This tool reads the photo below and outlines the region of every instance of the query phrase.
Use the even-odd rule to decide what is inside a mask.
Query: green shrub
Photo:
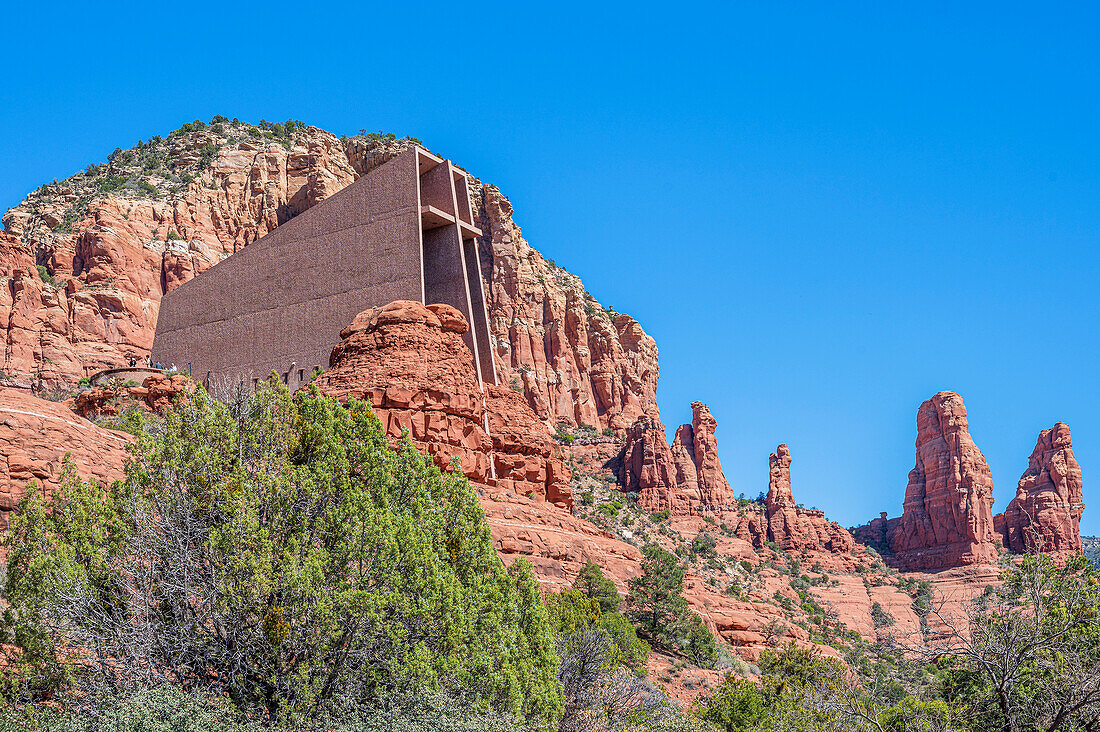
[[[735,732],[765,728],[768,719],[767,706],[761,688],[754,682],[727,675],[724,681],[709,694],[701,695],[694,704],[695,714],[701,719],[714,725],[724,732]]]
[[[310,387],[292,396],[282,384],[265,384],[236,412],[200,390],[138,435],[124,480],[107,490],[80,480],[71,465],[49,505],[32,487],[12,522],[3,642],[20,650],[5,680],[9,696],[68,691],[76,680],[111,688],[142,688],[158,682],[227,691],[240,711],[272,720],[303,720],[344,702],[367,707],[394,689],[433,688],[459,690],[476,706],[552,725],[562,712],[548,618],[529,564],[521,559],[506,571],[496,554],[476,494],[464,477],[442,473],[407,441],[395,452],[369,405],[352,399],[345,406]],[[78,648],[104,649],[100,654],[75,653]]]
[[[39,265],[35,266],[41,280],[48,285],[56,287],[58,284],[54,278],[49,272],[45,265]]]
[[[618,516],[621,510],[623,505],[621,501],[609,501],[611,502],[600,503],[599,510],[608,516],[613,518]]]
[[[895,624],[895,620],[891,614],[885,610],[880,602],[875,601],[872,606],[871,615],[875,628],[879,628],[891,626]]]
[[[602,612],[598,601],[575,589],[550,594],[546,598],[547,612],[551,627],[560,645],[564,645],[570,653],[575,654],[579,645],[592,643],[591,631],[595,631],[609,640],[613,648],[609,661],[615,665],[620,664],[633,668],[643,667],[650,653],[649,644],[639,638],[634,628],[626,617],[617,612]]]
[[[217,146],[213,143],[209,143],[200,148],[200,157],[197,163],[197,169],[201,171],[207,168],[214,160],[217,154],[218,150]]]

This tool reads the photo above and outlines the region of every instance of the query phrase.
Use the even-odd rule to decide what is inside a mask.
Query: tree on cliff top
[[[483,708],[519,714],[534,724],[554,724],[563,710],[547,616],[529,565],[521,560],[508,572],[496,556],[478,499],[464,477],[442,473],[408,443],[394,451],[369,405],[351,399],[346,407],[311,388],[294,395],[275,383],[232,410],[201,391],[138,436],[124,481],[106,491],[70,473],[49,505],[36,490],[28,493],[13,524],[3,641],[22,644],[20,682],[7,689],[40,696],[58,688],[136,690],[165,684],[224,692],[241,712],[294,722],[314,718],[347,704],[367,706],[381,696],[424,687],[458,693]]]

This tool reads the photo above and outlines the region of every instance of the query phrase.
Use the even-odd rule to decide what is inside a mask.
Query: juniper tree
[[[80,688],[143,689],[164,683],[223,691],[244,713],[294,721],[408,689],[431,688],[459,694],[484,708],[523,715],[531,723],[553,724],[562,712],[556,660],[544,610],[529,565],[520,562],[510,574],[496,556],[481,507],[470,484],[457,473],[443,474],[407,441],[394,451],[369,405],[352,399],[345,406],[311,388],[293,396],[280,384],[268,384],[231,409],[199,391],[138,434],[123,481],[105,490],[70,473],[49,504],[34,489],[27,493],[13,522],[4,641],[16,643],[25,694],[44,694],[71,684]]]
[[[713,636],[703,623],[700,617],[691,611],[689,603],[682,595],[684,571],[676,557],[655,544],[650,544],[643,548],[642,575],[630,580],[627,601],[627,615],[637,627],[641,636],[657,647],[686,655],[702,667],[714,667],[718,659],[717,645]]]
[[[602,612],[617,612],[621,603],[622,599],[613,581],[604,575],[599,565],[590,560],[582,567],[572,587],[598,602]]]

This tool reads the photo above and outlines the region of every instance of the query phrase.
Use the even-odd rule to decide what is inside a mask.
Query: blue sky
[[[402,5],[193,2],[185,4],[7,4],[0,14],[5,81],[0,98],[0,207],[7,209],[40,183],[74,173],[114,149],[216,114],[254,121],[296,118],[340,134],[365,128],[411,135],[505,191],[531,244],[581,277],[599,301],[636,316],[661,347],[660,407],[669,428],[689,419],[692,399],[707,401],[718,420],[722,462],[734,488],[751,496],[767,488],[768,455],[780,441],[791,444],[794,496],[848,526],[902,507],[919,403],[942,388],[961,392],[969,409],[973,436],[993,467],[998,511],[1010,500],[1039,431],[1062,419],[1070,425],[1085,478],[1084,534],[1100,532],[1100,260],[1100,80],[1096,4],[943,3],[576,4],[464,3]]]

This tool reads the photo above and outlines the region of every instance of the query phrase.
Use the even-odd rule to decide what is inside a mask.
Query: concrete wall
[[[420,149],[410,149],[375,169],[329,199],[301,213],[269,234],[163,297],[151,356],[156,361],[173,365],[202,382],[220,378],[259,380],[274,371],[293,388],[308,380],[315,367],[326,368],[340,332],[360,311],[401,299],[453,305],[466,317],[472,329],[466,337],[483,381],[496,383],[477,247],[465,174],[452,165]]]
[[[208,373],[263,378],[273,370],[281,375],[290,370],[288,381],[294,386],[299,368],[306,380],[316,365],[325,368],[340,332],[362,309],[399,299],[423,300],[415,150],[409,150],[312,208],[167,295],[162,300],[152,353],[154,360],[190,369],[196,379],[205,381]]]

